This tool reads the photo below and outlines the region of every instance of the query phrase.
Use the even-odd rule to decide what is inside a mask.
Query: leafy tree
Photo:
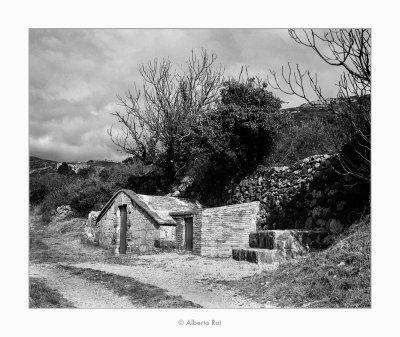
[[[77,173],[77,177],[78,176],[84,179],[87,179],[94,170],[90,167],[85,168],[84,166],[84,168],[80,168]]]
[[[62,175],[69,175],[71,170],[69,166],[66,162],[63,162],[58,168],[57,172]]]
[[[270,92],[266,90],[267,85],[253,78],[242,81],[232,79],[223,83],[220,101],[216,109],[205,115],[202,124],[203,143],[211,152],[232,163],[236,170],[246,170],[260,163],[265,156],[269,154],[273,146],[274,140],[273,120],[274,116],[281,106],[281,100],[277,98]]]

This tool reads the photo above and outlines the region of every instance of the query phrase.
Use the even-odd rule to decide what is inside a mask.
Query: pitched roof
[[[114,195],[103,208],[97,218],[96,223],[97,223],[111,206],[118,194],[124,193],[136,204],[141,208],[160,225],[164,225],[168,224],[173,225],[177,224],[170,214],[170,212],[185,212],[192,213],[201,206],[197,203],[188,200],[175,198],[176,197],[140,195],[135,193],[131,190],[123,189],[115,193]]]

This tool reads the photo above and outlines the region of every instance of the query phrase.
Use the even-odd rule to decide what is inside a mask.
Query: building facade
[[[197,255],[213,257],[228,257],[232,255],[232,249],[248,247],[250,233],[256,230],[256,226],[259,209],[259,202],[255,202],[212,208],[202,208],[200,204],[191,201],[170,197],[140,195],[128,190],[120,190],[112,197],[99,214],[93,229],[95,240],[100,246],[121,254],[133,252],[141,253],[150,251],[157,247],[167,246],[189,251]]]

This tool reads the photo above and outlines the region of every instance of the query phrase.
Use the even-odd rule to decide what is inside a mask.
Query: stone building
[[[140,195],[130,190],[119,190],[105,205],[98,216],[93,229],[94,241],[104,248],[111,249],[116,253],[141,252],[151,251],[155,247],[173,247],[190,251],[197,255],[219,257],[231,257],[233,248],[243,248],[248,246],[249,234],[256,230],[256,225],[260,202],[256,202],[204,209],[199,203],[172,197]]]

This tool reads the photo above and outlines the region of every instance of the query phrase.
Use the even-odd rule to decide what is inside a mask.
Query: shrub
[[[206,115],[200,127],[202,136],[198,142],[205,152],[211,153],[216,159],[218,156],[220,163],[222,160],[229,164],[235,166],[235,170],[239,172],[254,167],[261,162],[264,157],[269,154],[272,149],[275,131],[271,122],[274,116],[281,106],[281,100],[277,98],[271,93],[267,91],[264,83],[256,83],[254,79],[248,79],[245,81],[232,80],[223,83],[220,102],[217,107]]]
[[[136,193],[148,194],[152,194],[156,195],[158,194],[167,192],[167,182],[165,178],[160,173],[154,172],[142,176],[132,175],[128,177],[126,188],[133,190]]]
[[[70,201],[70,205],[82,216],[87,216],[88,213],[93,210],[100,210],[104,203],[106,203],[111,197],[114,191],[110,183],[104,183],[96,178],[92,178],[94,179],[81,180],[72,186],[72,190],[69,195]]]
[[[84,179],[86,179],[95,171],[91,168],[93,167],[88,167],[86,168],[80,168],[77,173],[77,176]]]
[[[71,169],[67,163],[65,162],[64,162],[58,167],[57,172],[62,175],[69,175],[71,171]]]
[[[109,170],[105,169],[102,169],[99,173],[99,177],[103,182],[108,181],[111,177]]]
[[[59,189],[63,186],[67,184],[69,181],[68,177],[61,175],[51,173],[47,173],[43,175],[35,175],[30,177],[30,202],[33,204],[38,204],[42,202],[52,191]]]
[[[213,154],[202,154],[195,158],[187,172],[187,175],[193,178],[193,184],[184,192],[191,196],[195,196],[199,201],[202,204],[209,207],[218,206],[224,203],[225,199],[224,188],[227,184],[237,173],[236,169],[233,164],[221,157]]]

